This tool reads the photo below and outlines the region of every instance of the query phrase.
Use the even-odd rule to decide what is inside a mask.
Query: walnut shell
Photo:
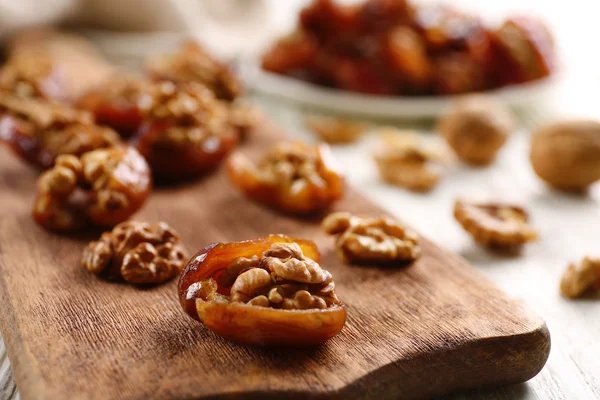
[[[505,143],[509,135],[515,126],[514,119],[509,109],[501,103],[489,97],[479,95],[468,97],[455,103],[438,122],[438,130],[455,152],[460,159],[468,163],[478,165],[485,165],[491,163],[499,150]]]
[[[600,179],[600,122],[589,120],[569,120],[549,124],[538,128],[533,134],[531,145],[530,156],[531,163],[536,174],[550,185],[562,190],[571,191],[581,191]]]

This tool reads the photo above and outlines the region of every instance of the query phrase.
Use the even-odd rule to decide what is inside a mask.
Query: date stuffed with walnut
[[[38,192],[33,211],[33,216],[37,223],[49,230],[60,231],[72,231],[89,225],[102,226],[113,226],[126,220],[142,206],[151,191],[151,178],[149,166],[144,159],[133,147],[114,147],[113,148],[96,150],[84,154],[80,157],[64,155],[58,157],[54,167],[42,174],[38,180]]]
[[[293,143],[281,143],[268,150],[256,165],[240,152],[231,156],[227,163],[227,171],[231,182],[250,198],[278,210],[295,214],[308,214],[320,212],[325,210],[342,197],[344,189],[344,180],[338,172],[328,146],[324,144],[313,146],[298,142]]]
[[[182,274],[179,283],[179,297],[182,307],[189,316],[199,321],[218,334],[230,340],[249,345],[317,345],[336,335],[343,328],[346,318],[345,307],[335,294],[335,287],[331,274],[320,266],[320,254],[314,242],[278,235],[271,235],[263,238],[240,242],[211,244],[192,258]]]
[[[196,42],[189,41],[183,44],[172,53],[153,57],[147,62],[146,69],[155,79],[171,81],[178,84],[183,83],[195,82],[203,85],[210,89],[218,99],[227,101],[231,101],[238,97],[243,91],[242,84],[226,65],[222,64],[211,56]]]
[[[217,100],[210,90],[195,82],[184,86],[176,86],[168,82],[163,82],[158,92],[153,93],[154,97],[150,107],[146,111],[145,118],[133,140],[134,144],[150,165],[154,176],[162,180],[179,180],[197,176],[215,169],[235,146],[239,138],[239,132],[232,122],[229,108],[226,104]]]
[[[92,116],[88,113],[77,110],[65,105],[55,104],[35,99],[21,98],[4,93],[0,93],[0,140],[4,141],[17,155],[26,161],[40,168],[45,169],[51,167],[58,156],[68,154],[79,156],[89,151],[114,146],[120,143],[119,137],[112,129],[94,124]]]

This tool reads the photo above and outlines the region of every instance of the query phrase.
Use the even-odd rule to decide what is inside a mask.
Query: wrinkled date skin
[[[27,162],[41,169],[46,169],[51,167],[58,156],[62,154],[70,154],[79,156],[88,151],[114,146],[120,143],[119,136],[109,128],[95,125],[90,114],[61,105],[42,102],[37,100],[3,96],[0,100],[0,139],[8,145],[15,154]]]
[[[279,345],[290,346],[319,344],[333,337],[343,328],[346,318],[345,306],[337,299],[326,308],[298,309],[287,309],[259,306],[231,300],[232,288],[237,283],[236,279],[247,270],[237,271],[237,276],[232,276],[228,268],[236,260],[240,258],[260,257],[274,245],[290,245],[299,246],[305,257],[317,263],[320,261],[320,254],[314,242],[278,235],[270,235],[259,239],[232,243],[215,243],[208,246],[191,259],[181,276],[179,283],[179,298],[184,311],[191,317],[205,324],[209,329],[230,340],[249,345]]]
[[[89,152],[79,157],[68,155],[59,156],[54,167],[41,175],[38,181],[38,194],[34,205],[33,216],[36,222],[48,230],[59,231],[72,231],[91,225],[103,227],[111,227],[128,219],[142,206],[149,194],[152,186],[150,170],[145,160],[134,148],[123,146]]]
[[[255,164],[244,155],[240,153],[233,154],[228,160],[226,167],[230,181],[251,199],[275,209],[288,213],[304,215],[321,212],[329,208],[332,204],[343,196],[344,190],[344,179],[339,173],[335,162],[328,146],[324,144],[313,146],[306,145],[299,143],[282,143],[267,151],[259,163]]]

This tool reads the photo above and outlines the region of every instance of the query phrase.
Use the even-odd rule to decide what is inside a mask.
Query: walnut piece
[[[591,120],[568,120],[548,124],[537,129],[533,134],[531,143],[530,160],[534,170],[538,176],[554,187],[562,190],[579,192],[584,190],[593,183],[600,180],[600,122]]]
[[[109,279],[114,280],[122,279],[133,284],[145,284],[162,283],[178,275],[183,268],[187,259],[186,252],[176,232],[167,224],[162,222],[152,225],[143,222],[127,221],[116,226],[112,231],[103,233],[100,239],[89,244],[83,252],[82,261],[83,267],[94,274],[104,276]]]
[[[562,295],[568,298],[577,298],[592,290],[600,290],[600,258],[585,257],[583,260],[576,264],[574,263],[570,264],[563,274],[560,285],[560,288]]]
[[[467,232],[469,232],[475,241],[485,246],[493,248],[510,250],[518,248],[528,242],[537,240],[537,233],[528,223],[528,214],[523,208],[515,205],[499,203],[500,202],[472,202],[464,200],[456,200],[454,208],[454,216]]]
[[[150,59],[147,63],[146,69],[154,76],[158,78],[172,81],[178,83],[185,83],[194,82],[202,84],[207,87],[214,93],[217,98],[230,101],[239,96],[243,90],[241,82],[235,77],[228,67],[222,64],[209,55],[205,50],[196,43],[191,41],[185,43],[177,49],[171,54],[160,55]]]
[[[380,174],[385,181],[391,184],[406,188],[413,191],[424,192],[432,190],[440,181],[447,158],[441,148],[434,147],[426,143],[416,135],[390,131],[382,133],[380,148],[374,154],[374,158],[378,167]]]
[[[128,219],[132,214],[140,208],[149,194],[151,186],[150,170],[142,156],[132,147],[114,147],[88,152],[79,157],[71,155],[62,155],[57,158],[55,166],[42,174],[38,181],[38,194],[34,207],[33,215],[36,221],[47,229],[65,231],[79,229],[89,224],[101,226],[113,226]]]
[[[361,136],[369,127],[368,123],[359,121],[325,116],[311,115],[305,119],[305,127],[319,136],[324,141],[330,144],[341,144],[352,143],[358,140]]]
[[[356,216],[346,212],[337,212],[329,215],[322,221],[322,227],[325,232],[333,235],[337,234],[336,244],[337,252],[343,261],[349,263],[392,263],[398,261],[412,261],[418,259],[422,254],[417,234],[411,230],[386,217],[374,218],[363,216]]]
[[[246,303],[251,305],[284,309],[325,309],[339,302],[335,294],[335,286],[330,273],[322,268],[316,261],[306,257],[298,244],[294,243],[275,243],[259,257],[247,258],[241,257],[233,261],[226,269],[225,275],[236,277],[231,287],[230,301]],[[244,267],[240,274],[240,266]]]
[[[515,126],[514,119],[509,109],[501,103],[492,98],[481,95],[473,95],[458,101],[438,121],[438,130],[461,160],[471,164],[484,165],[491,163],[499,150],[504,144]]]

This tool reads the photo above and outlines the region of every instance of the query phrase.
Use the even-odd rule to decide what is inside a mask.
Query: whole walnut
[[[509,109],[502,104],[489,97],[477,95],[468,97],[455,103],[438,122],[438,130],[455,152],[460,159],[468,163],[478,165],[485,165],[491,163],[499,150],[505,143],[515,125],[513,117]]]
[[[569,191],[583,191],[590,185],[600,179],[600,122],[589,120],[569,120],[547,124],[537,129],[533,134],[530,153],[530,158],[533,168],[537,175],[551,185],[559,189]]]
[[[82,258],[83,267],[94,274],[103,276],[112,280],[122,280],[134,284],[152,284],[165,282],[181,272],[187,259],[186,252],[176,231],[163,221],[152,225],[146,223],[134,221],[127,221],[118,225],[111,231],[103,233],[100,239],[92,242],[85,248]]]

